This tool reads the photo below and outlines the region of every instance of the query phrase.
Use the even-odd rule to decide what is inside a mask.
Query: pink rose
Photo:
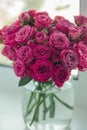
[[[49,44],[53,47],[57,49],[63,49],[68,47],[70,43],[69,39],[66,37],[66,35],[60,32],[58,33],[52,33],[50,36],[50,43]]]
[[[36,13],[36,10],[29,10],[28,13],[29,14],[31,18],[35,17]]]
[[[35,57],[38,58],[49,58],[51,56],[51,52],[49,47],[47,46],[41,45],[37,45],[37,46],[33,48],[33,52]]]
[[[81,28],[77,27],[72,27],[74,28],[70,28],[69,31],[69,36],[72,40],[76,40],[77,39],[83,34],[83,30]]]
[[[5,46],[2,51],[2,54],[7,57],[11,60],[15,61],[16,59],[16,54],[15,50],[9,47],[10,46]]]
[[[76,26],[74,24],[65,18],[61,16],[56,16],[55,19],[56,24],[57,23],[61,23],[63,25],[69,27],[71,27]]]
[[[36,42],[42,44],[43,44],[43,43],[46,39],[46,33],[44,32],[37,32],[35,38]]]
[[[80,59],[79,63],[78,68],[80,71],[86,71],[87,69],[87,45],[84,44],[84,42],[79,42],[79,44],[74,48],[77,49],[78,53],[79,53]]]
[[[22,62],[29,63],[33,60],[33,56],[32,49],[28,46],[23,46],[19,48],[16,53],[17,53],[17,59],[21,60]]]
[[[35,24],[36,28],[40,29],[47,28],[51,25],[52,21],[52,20],[49,16],[47,12],[39,12],[38,14],[37,12],[34,18],[35,20]]]
[[[25,76],[26,68],[25,64],[24,63],[20,61],[16,61],[15,63],[14,61],[13,68],[16,75],[17,76],[21,77]]]
[[[29,73],[31,77],[40,82],[44,82],[48,80],[52,75],[53,71],[53,66],[50,60],[44,59],[38,59],[40,60],[36,60],[33,64],[32,63],[29,69]]]
[[[83,16],[84,15],[80,15],[78,16],[74,16],[75,23],[78,25],[81,25],[87,23],[87,17]]]
[[[19,20],[22,22],[28,22],[30,18],[29,14],[27,13],[29,12],[25,12],[21,13],[21,15],[19,16]]]
[[[15,33],[13,33],[9,35],[4,36],[6,35],[3,36],[3,44],[10,47],[15,47],[17,44],[15,40]]]
[[[9,26],[5,26],[3,29],[2,27],[2,34],[6,36],[13,34],[11,33],[16,33],[21,27],[21,25],[19,24],[14,23]]]
[[[27,42],[30,38],[34,36],[35,31],[34,27],[28,26],[30,25],[25,25],[24,27],[19,30],[16,34],[16,35],[15,39],[17,43],[23,43]]]
[[[73,69],[77,67],[79,62],[79,56],[77,52],[73,50],[68,49],[66,50],[61,51],[60,57],[61,55],[61,60],[66,68],[69,70]]]
[[[69,75],[70,75],[66,68],[65,67],[61,65],[57,65],[55,68],[55,70],[52,77],[53,80],[57,86],[58,87],[63,87],[63,85],[65,82],[66,81],[69,79]]]
[[[56,26],[56,30],[57,28],[59,32],[60,31],[63,33],[68,34],[69,32],[69,27],[65,25],[62,23],[57,23]]]

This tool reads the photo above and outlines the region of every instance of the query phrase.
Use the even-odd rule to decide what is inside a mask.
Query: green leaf
[[[29,83],[32,79],[32,78],[28,76],[24,76],[26,77],[21,78],[19,82],[19,86],[23,86]]]

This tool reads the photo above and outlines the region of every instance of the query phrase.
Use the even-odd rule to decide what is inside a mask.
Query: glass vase
[[[63,87],[59,89],[58,87],[51,83],[51,81],[48,82],[50,83],[39,83],[35,81],[31,81],[28,85],[22,88],[22,108],[24,121],[26,125],[29,130],[68,130],[70,125],[71,119],[72,121],[72,116],[74,108],[74,93],[72,84],[69,81],[65,83]]]

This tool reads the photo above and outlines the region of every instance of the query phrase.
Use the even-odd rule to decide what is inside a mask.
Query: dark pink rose
[[[38,58],[49,58],[51,56],[51,52],[49,47],[47,46],[41,45],[37,45],[34,49],[33,47],[33,52],[35,57]]]
[[[25,12],[21,13],[21,15],[19,16],[19,20],[22,22],[28,22],[30,18],[29,14],[27,13],[29,12]]]
[[[11,60],[14,60],[12,61],[16,60],[16,54],[15,50],[7,46],[5,46],[2,51],[2,54],[7,57]]]
[[[28,63],[29,63],[33,60],[33,56],[32,49],[28,46],[24,46],[20,47],[17,51],[17,58],[23,62]]]
[[[55,70],[52,77],[53,80],[57,86],[58,87],[63,87],[63,84],[66,83],[64,82],[68,80],[70,75],[66,68],[64,66],[60,65],[59,65],[55,67]]]
[[[63,33],[68,34],[69,32],[69,27],[65,25],[62,23],[57,23],[56,26],[56,30],[57,28],[59,32],[60,31]]]
[[[86,71],[87,69],[87,44],[86,46],[84,42],[79,42],[79,43],[76,47],[77,50],[79,54],[80,58],[79,65],[78,64],[78,69],[81,71]]]
[[[50,36],[50,43],[49,44],[53,47],[59,49],[57,48],[62,49],[67,48],[69,46],[70,42],[66,35],[60,32],[58,33],[52,33]]]
[[[81,25],[87,23],[87,17],[83,16],[84,15],[80,15],[78,16],[74,16],[75,23],[78,25]]]
[[[53,71],[53,66],[50,60],[44,59],[38,59],[40,60],[36,60],[33,64],[32,63],[29,69],[29,73],[31,77],[40,82],[44,82],[48,80],[52,75]]]
[[[61,52],[60,57],[61,55],[61,60],[66,68],[69,70],[73,69],[77,67],[79,62],[79,57],[78,53],[74,50],[67,49],[62,51]]]
[[[4,36],[6,35],[3,36],[3,44],[10,47],[15,47],[17,44],[15,40],[15,33],[13,33],[9,35]]]
[[[35,20],[35,26],[39,29],[47,28],[51,25],[52,21],[52,20],[49,16],[47,12],[39,12],[38,14],[37,12],[34,18]]]
[[[34,27],[28,26],[30,25],[25,25],[24,27],[19,30],[16,34],[16,35],[15,39],[17,43],[24,43],[28,41],[32,36],[33,38],[33,36],[35,32],[35,31]]]
[[[36,13],[36,10],[31,10],[27,11],[31,18],[35,17]]]
[[[13,68],[16,75],[17,76],[21,77],[25,76],[26,68],[25,64],[24,63],[20,61],[16,61],[15,63],[14,61]]]
[[[72,40],[76,40],[77,39],[83,34],[83,30],[81,28],[77,27],[72,27],[74,28],[70,28],[69,31],[69,36]]]
[[[37,32],[35,38],[36,42],[42,44],[43,44],[43,43],[46,39],[46,33],[44,32]]]
[[[66,19],[62,16],[55,16],[54,21],[59,22],[61,19],[65,19],[64,20]]]
[[[11,33],[16,33],[21,27],[21,25],[19,24],[14,23],[9,26],[5,26],[3,29],[2,27],[2,34],[6,36],[13,34]]]
[[[74,24],[65,18],[61,16],[56,16],[55,19],[56,23],[60,23],[65,26],[69,27],[76,26]]]

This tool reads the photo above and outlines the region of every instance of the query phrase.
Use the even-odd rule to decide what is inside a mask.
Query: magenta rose
[[[17,59],[21,60],[22,62],[29,63],[33,60],[33,56],[32,49],[28,46],[23,46],[19,48],[16,53],[17,53]]]
[[[84,42],[79,42],[79,43],[76,47],[77,50],[79,54],[80,58],[79,65],[78,64],[78,69],[81,71],[86,71],[87,69],[87,45],[84,44]]]
[[[70,42],[66,35],[60,32],[58,33],[52,33],[50,36],[50,43],[49,44],[53,47],[57,49],[63,49],[69,47]]]
[[[64,82],[68,80],[70,75],[66,68],[65,67],[61,65],[57,65],[55,68],[55,70],[52,77],[53,80],[57,86],[58,87],[63,87],[63,84],[66,83]]]
[[[14,71],[16,75],[16,76],[21,77],[25,76],[26,71],[26,67],[24,63],[20,61],[16,61],[15,63],[14,61],[13,67]]]
[[[29,10],[28,13],[31,18],[35,17],[36,13],[36,10]]]
[[[37,45],[37,46],[33,48],[33,52],[35,57],[38,58],[49,58],[51,56],[51,52],[49,47],[47,46],[41,45]]]
[[[15,33],[13,33],[9,35],[4,35],[3,38],[3,44],[10,47],[15,47],[17,44],[15,40]]]
[[[29,73],[31,77],[40,82],[44,82],[48,80],[52,75],[53,71],[53,66],[50,60],[44,59],[38,59],[40,60],[36,60],[33,64],[32,63],[29,69]]]
[[[79,27],[72,27],[74,28],[70,28],[69,31],[69,36],[72,40],[76,40],[77,39],[83,34],[83,30]]]
[[[87,17],[83,16],[84,15],[80,15],[78,16],[74,16],[75,23],[78,25],[82,25],[86,23],[87,23]]]
[[[79,62],[79,56],[77,52],[73,50],[67,49],[65,50],[63,50],[60,55],[62,63],[63,63],[65,67],[69,70],[73,69],[77,67]]]
[[[37,32],[35,38],[36,42],[42,44],[43,44],[43,43],[46,39],[46,33],[44,32]]]
[[[9,26],[5,26],[3,29],[2,27],[2,34],[6,36],[13,34],[11,33],[16,33],[21,27],[21,25],[19,24],[14,23]]]
[[[52,21],[52,20],[49,16],[47,12],[39,12],[38,14],[37,12],[34,18],[35,20],[35,24],[36,28],[40,29],[47,28],[51,25]]]
[[[14,49],[9,47],[10,46],[5,46],[2,51],[2,54],[7,57],[11,60],[15,61],[16,59],[16,53]]]
[[[21,13],[21,15],[19,16],[19,20],[22,22],[28,22],[30,18],[29,14],[27,13],[29,12],[25,12]]]
[[[24,27],[19,30],[16,34],[16,35],[15,39],[17,43],[24,43],[28,41],[29,39],[35,35],[35,28],[28,25],[25,25]]]
[[[59,32],[60,31],[63,33],[68,34],[69,30],[69,27],[65,25],[62,23],[57,23],[56,26],[56,30],[57,28]]]

